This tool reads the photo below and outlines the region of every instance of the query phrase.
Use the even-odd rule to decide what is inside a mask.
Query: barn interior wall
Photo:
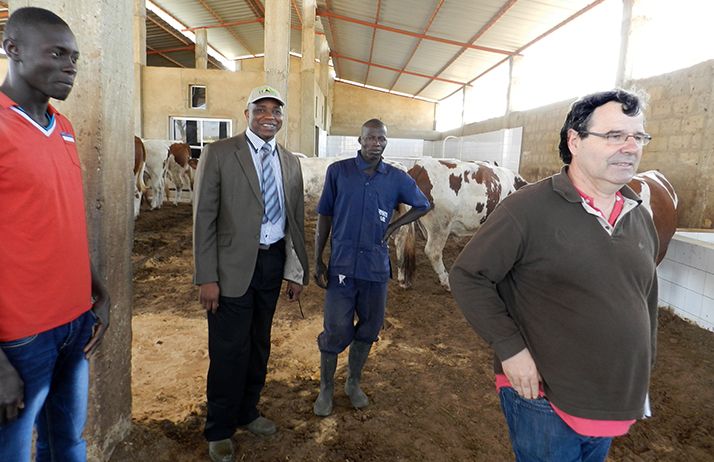
[[[173,68],[148,66],[143,69],[142,82],[142,99],[143,133],[144,137],[165,139],[169,137],[169,118],[173,116],[229,119],[233,121],[233,136],[246,129],[246,121],[243,113],[246,105],[247,96],[252,88],[264,83],[263,58],[241,60],[240,71],[234,72],[211,69],[203,70],[199,69]],[[294,151],[300,151],[300,59],[291,56],[287,98],[288,124],[281,129],[288,131],[287,148]],[[191,84],[207,86],[207,109],[193,109],[189,107],[189,88]],[[330,102],[320,91],[316,100],[318,115],[325,111],[324,105]],[[321,120],[318,126],[325,129]]]
[[[434,130],[434,115],[435,103],[405,97],[386,93],[340,82],[334,82],[334,102],[330,135],[357,136],[364,122],[373,118],[379,118],[387,125],[390,137],[407,138],[416,138],[428,140],[439,139],[439,133]]]
[[[654,169],[661,171],[673,185],[679,197],[679,228],[714,229],[714,186],[711,180],[714,176],[714,82],[714,59],[685,69],[653,77],[627,82],[623,87],[643,90],[649,94],[649,101],[646,113],[646,129],[654,138],[645,149],[639,171]],[[520,173],[529,181],[535,181],[559,171],[561,164],[558,154],[559,132],[573,99],[526,111],[510,113],[506,116],[467,125],[460,129],[442,133],[442,138],[451,135],[462,136],[493,131],[505,128],[523,127]]]
[[[634,81],[635,86],[645,89],[650,95],[649,107],[647,113],[647,129],[653,136],[653,140],[645,149],[641,170],[654,169],[661,170],[674,186],[680,200],[679,211],[679,227],[714,229],[714,188],[711,181],[714,176],[714,76],[714,59],[682,70],[650,78]]]

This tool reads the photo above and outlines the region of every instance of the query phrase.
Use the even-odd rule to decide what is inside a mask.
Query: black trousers
[[[281,287],[285,257],[284,239],[265,250],[259,250],[253,277],[247,292],[241,297],[220,297],[218,309],[215,314],[208,312],[209,367],[207,381],[207,417],[204,435],[209,442],[230,438],[238,426],[248,424],[260,416],[257,406],[265,381],[270,350],[272,321]]]

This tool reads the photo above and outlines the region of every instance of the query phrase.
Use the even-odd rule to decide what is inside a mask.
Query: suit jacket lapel
[[[285,205],[286,213],[286,220],[288,215],[287,210],[290,210],[289,201],[290,201],[289,192],[289,178],[287,175],[287,162],[286,156],[288,155],[285,151],[280,145],[276,143],[277,150],[281,168],[281,172],[283,187],[283,193]]]
[[[247,180],[257,199],[262,203],[263,199],[257,172],[252,157],[252,153],[245,136],[245,132],[241,137],[239,137],[237,144],[237,149],[234,153],[238,162],[242,169]]]

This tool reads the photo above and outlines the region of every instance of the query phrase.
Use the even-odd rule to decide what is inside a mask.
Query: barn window
[[[170,123],[171,139],[184,141],[190,145],[192,153],[192,157],[198,158],[202,149],[205,145],[218,140],[232,136],[232,121],[228,119],[198,118],[188,117],[170,117]]]
[[[206,86],[200,85],[189,85],[189,98],[190,108],[195,109],[200,109],[205,110],[207,107],[206,90]]]

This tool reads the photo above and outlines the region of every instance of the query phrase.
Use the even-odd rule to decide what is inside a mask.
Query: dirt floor
[[[342,390],[346,358],[340,357],[334,413],[321,419],[311,414],[319,383],[319,354],[314,340],[321,329],[323,292],[312,283],[302,296],[303,320],[298,306],[281,300],[276,314],[269,371],[260,406],[261,411],[280,426],[277,435],[261,439],[239,429],[233,438],[238,448],[237,461],[507,461],[513,458],[493,382],[490,351],[468,326],[450,295],[439,286],[437,279],[421,251],[415,288],[405,291],[390,283],[386,323],[364,371],[363,384],[372,404],[364,411],[354,411]],[[197,292],[191,283],[191,208],[184,204],[175,207],[169,204],[157,211],[143,211],[136,224],[134,253],[135,285],[133,328],[133,433],[115,451],[111,461],[207,461],[207,446],[201,434],[205,409],[204,396],[207,365],[207,330],[204,312],[197,303]],[[651,391],[654,418],[636,424],[629,435],[616,440],[610,454],[610,461],[714,461],[714,334],[682,321],[666,310],[660,310],[658,360]],[[445,252],[447,268],[464,242],[451,240]],[[308,255],[312,255],[314,219],[307,219]]]

